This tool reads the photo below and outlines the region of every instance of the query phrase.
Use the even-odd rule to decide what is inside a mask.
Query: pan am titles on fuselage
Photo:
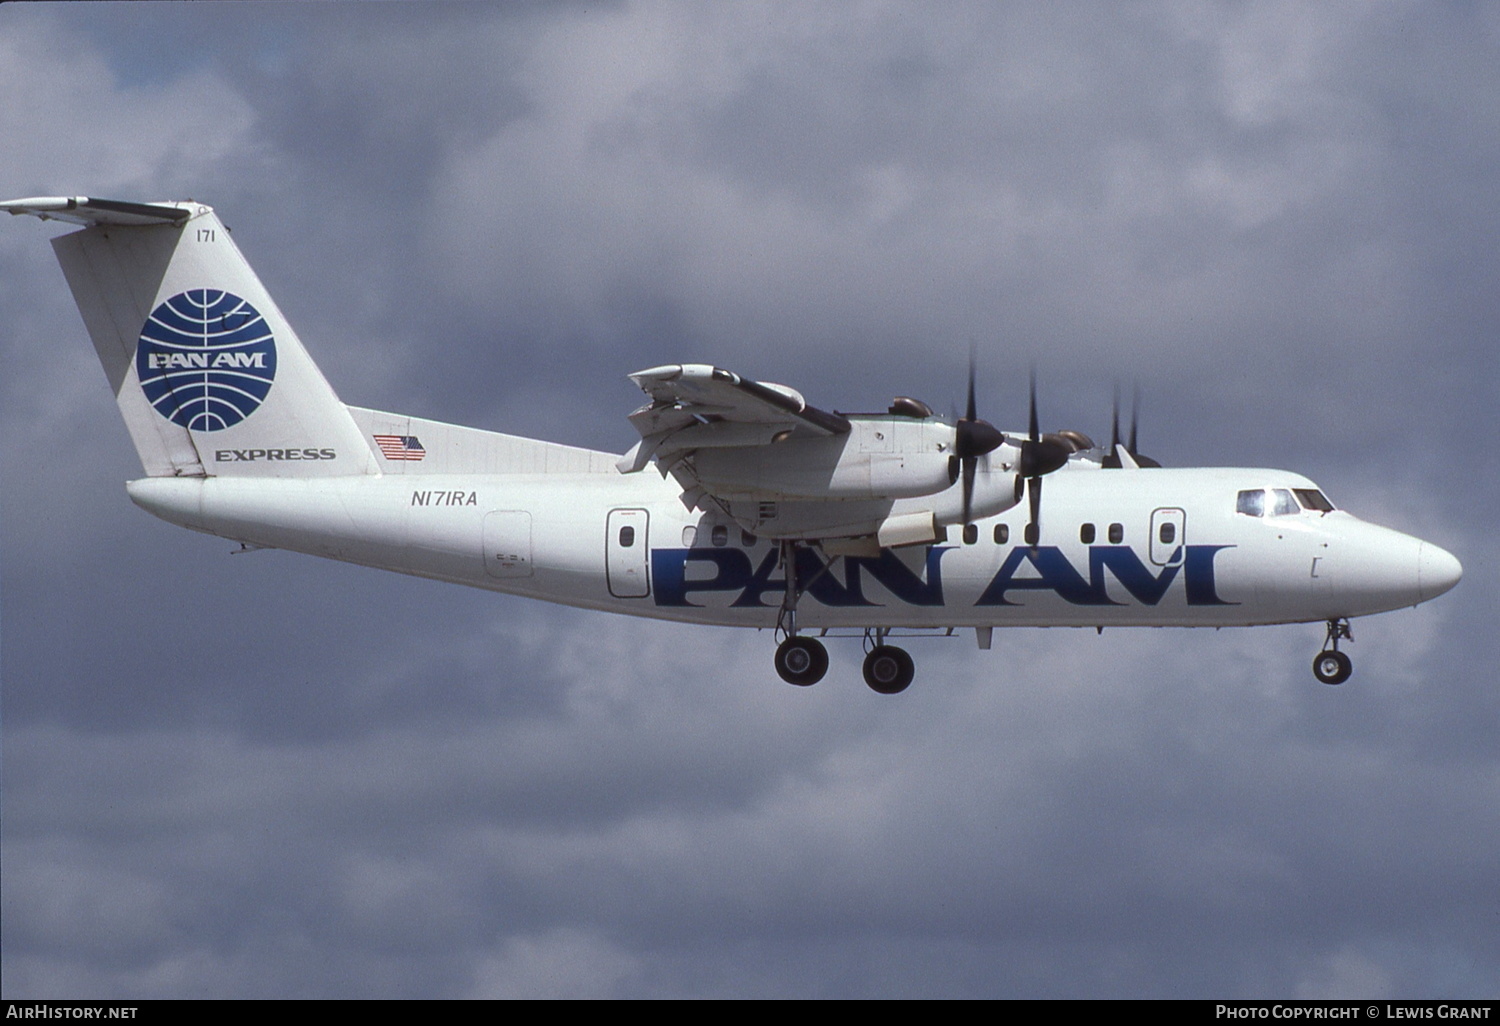
[[[0,209],[82,226],[52,242],[146,473],[126,486],[132,501],[165,520],[257,548],[276,547],[553,602],[656,618],[771,629],[778,675],[794,685],[814,684],[829,668],[824,636],[862,637],[864,680],[882,694],[904,691],[914,677],[913,659],[892,638],[971,630],[986,649],[997,626],[1234,626],[1302,622],[1326,625],[1313,673],[1330,685],[1349,678],[1350,619],[1428,601],[1452,588],[1462,576],[1458,560],[1434,544],[1362,521],[1335,507],[1313,481],[1283,470],[1234,468],[1162,469],[1119,435],[1102,447],[1077,431],[1041,432],[1033,379],[1026,431],[1004,432],[978,416],[972,360],[964,416],[945,421],[919,400],[899,396],[883,413],[847,414],[813,408],[798,391],[704,364],[666,364],[629,375],[648,400],[628,417],[641,439],[622,456],[347,405],[339,400],[210,207],[193,202],[133,203],[74,196],[6,201]]]

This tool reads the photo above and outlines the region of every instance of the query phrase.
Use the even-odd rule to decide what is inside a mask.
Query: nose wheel
[[[1353,640],[1348,620],[1344,618],[1328,621],[1325,648],[1314,658],[1313,669],[1315,677],[1324,684],[1337,685],[1344,683],[1352,674],[1352,662],[1349,656],[1338,649],[1339,640]]]

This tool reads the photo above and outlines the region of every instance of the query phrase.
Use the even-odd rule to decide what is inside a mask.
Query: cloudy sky
[[[1500,991],[1500,783],[1496,410],[1500,405],[1500,7],[1463,2],[1173,3],[314,4],[4,5],[0,18],[0,197],[68,194],[213,203],[345,401],[619,452],[633,443],[631,370],[691,359],[794,385],[823,408],[878,409],[895,392],[960,404],[969,345],[978,345],[982,410],[1002,427],[1024,424],[1026,367],[1038,366],[1046,422],[1106,436],[1112,383],[1142,385],[1144,449],[1169,465],[1275,465],[1309,474],[1345,509],[1444,545],[1464,561],[1464,583],[1431,605],[1355,622],[1354,680],[1328,689],[1310,676],[1321,625],[1234,631],[1012,631],[982,653],[970,641],[914,642],[919,681],[896,700],[863,687],[854,643],[834,644],[830,677],[805,692],[775,678],[768,635],[615,619],[270,551],[244,556],[134,509],[121,485],[141,472],[47,242],[59,229],[25,218],[0,223],[0,455],[3,459],[3,988],[5,996],[1491,996]]]

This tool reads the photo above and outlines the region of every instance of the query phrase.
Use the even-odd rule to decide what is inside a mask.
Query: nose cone
[[[1442,548],[1412,536],[1352,518],[1330,516],[1325,528],[1330,534],[1329,560],[1315,560],[1313,579],[1336,598],[1343,615],[1364,615],[1412,606],[1436,598],[1456,585],[1463,571],[1458,561]]]
[[[1418,554],[1418,572],[1421,601],[1428,601],[1452,589],[1462,577],[1462,566],[1454,556],[1440,547],[1423,541]]]

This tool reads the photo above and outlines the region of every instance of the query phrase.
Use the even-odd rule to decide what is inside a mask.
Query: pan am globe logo
[[[143,327],[137,347],[136,370],[146,397],[160,414],[180,426],[197,431],[215,431],[234,426],[255,411],[268,396],[276,371],[276,349],[271,330],[263,316],[246,300],[220,289],[193,289],[176,295],[157,306]]]

